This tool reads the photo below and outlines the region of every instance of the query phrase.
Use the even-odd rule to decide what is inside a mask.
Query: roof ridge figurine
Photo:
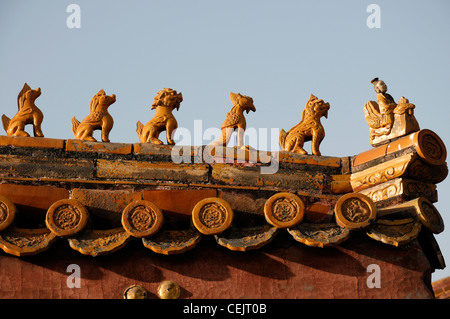
[[[222,132],[220,137],[214,142],[210,143],[210,145],[225,146],[227,145],[234,130],[237,130],[237,147],[240,148],[245,149],[244,140],[244,134],[246,127],[246,120],[244,114],[245,110],[247,114],[251,111],[255,112],[256,110],[253,100],[251,97],[237,93],[230,92],[230,98],[232,102],[233,106],[231,110],[227,113],[226,118],[221,127]]]
[[[41,129],[41,125],[43,120],[43,112],[35,105],[35,101],[41,94],[41,89],[39,88],[32,90],[29,85],[25,83],[17,98],[18,104],[18,113],[10,120],[4,113],[2,116],[3,127],[9,136],[23,136],[27,137],[31,136],[24,130],[26,124],[33,124],[33,132],[35,137],[44,137]]]
[[[95,142],[96,140],[93,136],[94,130],[102,130],[102,142],[110,142],[109,135],[114,123],[112,116],[108,112],[108,107],[116,101],[115,93],[109,96],[106,95],[104,90],[102,89],[91,99],[90,108],[90,112],[88,116],[83,119],[81,123],[74,116],[72,119],[72,130],[76,139]]]
[[[309,100],[308,100],[302,113],[302,118],[300,122],[289,130],[287,134],[282,128],[279,136],[279,143],[282,151],[295,152],[303,155],[307,154],[303,147],[305,141],[312,141],[312,146],[311,146],[313,155],[320,156],[321,154],[319,147],[321,142],[325,136],[325,131],[319,119],[323,116],[327,118],[330,105],[322,100],[311,94]]]
[[[141,143],[164,144],[158,138],[161,132],[166,131],[167,144],[174,145],[173,135],[178,126],[178,124],[172,112],[174,109],[178,110],[183,99],[182,93],[177,93],[177,91],[170,88],[165,88],[159,91],[155,97],[152,105],[151,110],[156,109],[156,112],[154,116],[145,126],[139,121],[137,123],[137,127],[136,131],[139,137]]]
[[[374,146],[389,142],[391,139],[403,136],[410,133],[421,130],[413,112],[416,105],[409,103],[409,100],[402,96],[397,103],[391,95],[387,93],[387,85],[377,77],[370,81],[374,85],[374,89],[376,93],[377,101],[370,101],[365,104],[364,108],[364,112],[367,124],[369,125],[369,133],[371,144]]]

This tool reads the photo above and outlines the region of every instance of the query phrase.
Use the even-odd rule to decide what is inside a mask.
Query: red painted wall
[[[85,256],[71,249],[65,239],[59,239],[49,250],[38,255],[19,258],[0,252],[0,298],[122,298],[125,288],[135,284],[140,285],[149,291],[149,298],[157,298],[157,287],[162,280],[173,280],[182,287],[181,298],[313,298],[433,298],[431,287],[431,267],[416,240],[400,249],[373,240],[364,235],[355,234],[346,242],[337,247],[329,248],[312,248],[294,241],[291,236],[279,234],[273,242],[258,250],[247,252],[234,252],[216,244],[213,237],[205,238],[191,251],[179,255],[165,256],[156,254],[144,247],[139,239],[135,239],[122,249],[107,256],[95,257]],[[68,288],[67,281],[72,272],[67,272],[67,268],[71,263],[80,266],[80,288]],[[368,265],[379,265],[379,288],[369,288],[367,282],[374,283],[373,276],[377,275]]]

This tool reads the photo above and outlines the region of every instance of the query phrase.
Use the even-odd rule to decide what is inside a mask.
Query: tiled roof
[[[218,244],[231,250],[245,251],[262,247],[283,231],[289,233],[296,242],[313,247],[339,245],[355,232],[364,232],[372,239],[394,246],[406,245],[424,232],[428,234],[438,260],[438,267],[444,267],[444,262],[432,235],[443,231],[442,218],[433,203],[437,201],[436,184],[445,179],[448,172],[445,147],[436,134],[429,130],[422,130],[355,156],[337,157],[303,155],[287,152],[268,152],[219,147],[212,149],[206,146],[173,146],[142,143],[106,143],[44,138],[0,136],[0,199],[4,218],[0,219],[0,247],[7,253],[18,256],[35,254],[45,250],[56,240],[68,240],[70,247],[84,254],[94,256],[110,253],[124,247],[132,237],[142,238],[143,246],[158,254],[178,254],[194,248],[203,236],[214,236]],[[269,174],[262,173],[263,169],[273,169]]]

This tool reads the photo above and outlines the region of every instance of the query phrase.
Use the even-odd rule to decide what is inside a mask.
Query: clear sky
[[[137,142],[136,121],[146,122],[155,114],[150,109],[153,98],[160,89],[168,87],[182,92],[184,100],[175,115],[181,128],[192,133],[191,145],[207,144],[211,141],[194,135],[194,123],[200,121],[203,129],[220,126],[231,106],[229,91],[238,92],[253,97],[257,111],[247,115],[247,127],[268,130],[274,144],[259,142],[256,148],[278,150],[278,135],[271,136],[270,128],[287,130],[300,121],[303,108],[311,93],[331,104],[328,119],[322,119],[327,136],[321,145],[322,154],[328,156],[346,156],[355,155],[371,148],[363,107],[366,102],[376,98],[370,79],[378,76],[388,84],[389,92],[396,101],[403,95],[416,105],[415,114],[421,128],[432,129],[450,146],[450,117],[448,97],[450,86],[450,2],[446,0],[415,1],[347,0],[290,1],[234,0],[225,1],[197,0],[184,1],[44,0],[0,0],[0,112],[12,117],[17,109],[17,95],[26,81],[32,88],[41,87],[42,95],[35,101],[44,113],[43,131],[46,137],[73,139],[71,119],[75,115],[80,121],[87,115],[91,98],[102,88],[109,94],[116,94],[118,100],[108,109],[116,121],[110,135],[111,142]],[[450,177],[438,185],[439,201],[436,205],[446,224],[450,226]],[[73,12],[66,12],[71,3],[80,7],[80,28],[68,28],[67,19]],[[450,265],[450,239],[449,230],[436,236],[444,256]],[[380,7],[380,28],[368,28],[367,19],[374,12],[366,12],[370,3]],[[433,273],[433,281],[450,275],[449,267]]]

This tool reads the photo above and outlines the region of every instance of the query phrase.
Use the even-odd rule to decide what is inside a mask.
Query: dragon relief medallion
[[[345,200],[341,207],[344,218],[352,222],[358,223],[363,222],[369,219],[370,213],[370,209],[368,205],[359,198],[352,198]]]

